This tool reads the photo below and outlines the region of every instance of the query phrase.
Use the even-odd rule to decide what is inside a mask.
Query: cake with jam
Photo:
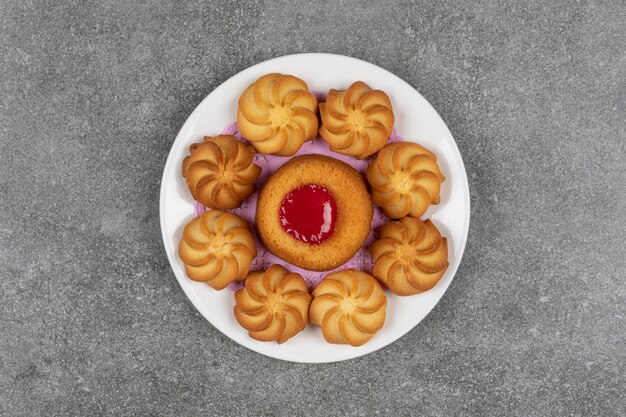
[[[308,270],[321,271],[331,270],[343,264],[353,257],[362,246],[370,232],[373,210],[371,199],[361,175],[351,166],[341,161],[327,156],[310,154],[294,157],[278,169],[269,179],[260,191],[257,202],[256,225],[261,239],[270,252],[292,264]]]

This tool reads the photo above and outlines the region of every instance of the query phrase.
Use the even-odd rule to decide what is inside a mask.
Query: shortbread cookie
[[[333,151],[362,159],[379,151],[387,142],[391,134],[394,123],[394,115],[391,103],[386,93],[380,90],[371,90],[369,86],[361,81],[356,81],[345,91],[330,90],[326,102],[320,104],[320,112],[322,123],[320,130],[320,135],[330,146]]]
[[[253,259],[256,255],[256,249],[252,234],[246,222],[239,217],[231,213],[217,210],[205,211],[201,216],[194,218],[185,226],[179,247],[179,256],[185,265],[186,274],[192,280],[205,282],[215,289],[219,291],[235,280],[243,280],[247,276]]]
[[[238,106],[237,122],[239,131],[255,148],[260,153],[290,156],[296,153],[305,141],[316,138],[318,130],[318,120],[316,115],[318,103],[314,95],[309,91],[306,82],[294,76],[272,73],[263,76],[245,90],[239,99]]]
[[[438,204],[440,200],[440,186],[445,179],[438,166],[435,154],[415,143],[409,142],[399,142],[388,144],[380,150],[377,156],[370,164],[367,170],[367,177],[372,189],[372,198],[375,203],[380,206],[388,217],[396,219],[406,216],[419,217],[426,212],[430,204]]]
[[[261,341],[276,341],[280,345],[304,329],[308,320],[308,310],[312,298],[305,282],[301,275],[290,272],[280,265],[273,265],[265,271],[255,271],[250,273],[245,282],[245,287],[235,292],[235,301],[234,314],[238,323],[249,332],[251,338]]]
[[[216,137],[205,136],[203,143],[191,145],[189,149],[190,155],[185,158],[183,162],[182,172],[193,198],[209,208],[225,210],[237,208],[255,191],[255,183],[262,170],[253,163],[254,150],[251,146],[238,141],[233,135],[220,135]]]
[[[380,238],[370,246],[370,252],[376,262],[372,274],[395,294],[404,296],[417,294],[428,290],[435,286],[444,274],[448,266],[448,254],[447,239],[441,235],[436,226],[429,220],[422,221],[411,217],[406,217],[398,221],[394,221],[385,224],[379,228]]]
[[[382,288],[374,278],[366,273],[354,270],[344,270],[327,275],[321,283],[313,290],[313,299],[309,312],[311,324],[321,326],[323,335],[327,342],[335,344],[349,344],[355,346],[362,345],[371,339],[382,327],[385,321],[387,300]]]

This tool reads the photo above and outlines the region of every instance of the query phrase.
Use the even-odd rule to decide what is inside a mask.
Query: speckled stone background
[[[614,1],[375,2],[333,1],[282,4],[269,1],[214,2],[1,0],[0,17],[0,414],[5,416],[64,415],[278,415],[282,416],[379,415],[537,415],[626,416],[626,13],[623,1]],[[397,342],[371,355],[347,362],[323,365],[292,364],[264,357],[235,344],[208,324],[188,301],[171,272],[161,242],[158,218],[159,179],[171,144],[187,116],[207,94],[234,73],[270,57],[305,51],[331,52],[365,59],[392,71],[418,89],[442,115],[456,139],[465,161],[472,195],[472,222],[466,252],[457,276],[441,302],[419,326]]]

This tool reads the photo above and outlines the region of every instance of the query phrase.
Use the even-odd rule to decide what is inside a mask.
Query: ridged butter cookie
[[[246,222],[241,218],[231,213],[218,210],[205,211],[201,216],[193,218],[185,227],[179,246],[179,256],[185,265],[186,274],[191,280],[205,282],[215,289],[219,291],[235,280],[243,280],[247,276],[253,259],[256,255],[256,248],[252,234]]]
[[[440,200],[440,190],[441,184],[445,179],[438,165],[435,154],[416,143],[406,142],[388,143],[370,164],[367,170],[367,177],[372,189],[372,198],[375,203],[380,206],[388,217],[395,219],[407,216],[418,217],[425,213],[430,204],[438,204]]]
[[[291,75],[272,73],[261,77],[244,91],[238,101],[238,108],[237,121],[239,131],[255,148],[258,152],[283,156],[291,156],[297,152],[305,141],[316,138],[318,130],[318,120],[316,115],[318,104],[316,98],[308,89],[307,85],[303,80]]]
[[[404,296],[417,294],[428,290],[435,286],[444,274],[448,266],[448,254],[447,239],[443,237],[435,225],[429,220],[422,221],[411,217],[407,217],[400,220],[387,223],[379,228],[380,237],[370,247],[370,252],[374,259],[373,275],[395,294]]]
[[[255,183],[262,169],[253,163],[254,150],[251,146],[238,141],[233,135],[220,135],[216,137],[205,136],[203,142],[198,144],[192,144],[189,149],[190,155],[183,160],[182,174],[186,181],[193,198],[209,208],[224,210],[233,209],[241,206],[242,202],[256,190]]]
[[[280,265],[273,265],[265,271],[255,271],[250,273],[247,278],[243,289],[238,290],[235,294],[235,301],[234,314],[238,323],[247,330],[252,338],[261,341],[275,341],[280,344],[286,341],[304,329],[308,320],[308,310],[312,298],[305,282],[301,275],[290,272]]]
[[[395,120],[392,105],[386,93],[380,90],[371,90],[369,86],[360,80],[351,85],[346,91],[330,90],[326,102],[320,104],[320,112],[322,123],[320,134],[333,151],[362,159],[379,151],[387,142],[391,134]]]
[[[352,270],[344,270],[327,275],[321,283],[315,288],[309,313],[311,324],[321,326],[323,335],[327,342],[335,344],[349,344],[355,346],[359,346],[370,340],[383,326],[386,316],[387,299],[379,283],[371,276],[363,272]]]

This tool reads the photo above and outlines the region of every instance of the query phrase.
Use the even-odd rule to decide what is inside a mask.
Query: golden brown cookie
[[[440,200],[440,185],[445,179],[441,172],[437,163],[435,154],[415,143],[407,142],[389,143],[380,150],[377,156],[370,164],[367,170],[367,177],[372,189],[372,200],[383,209],[385,214],[391,218],[401,218],[405,216],[420,217],[428,208],[430,204],[438,204]]]
[[[206,282],[216,290],[221,290],[235,280],[243,280],[247,276],[253,259],[256,255],[256,247],[250,230],[246,222],[241,218],[231,213],[217,210],[205,211],[201,216],[194,218],[185,226],[179,247],[179,256],[185,265],[186,274],[192,280]]]
[[[320,135],[330,146],[333,151],[362,159],[375,153],[383,147],[390,137],[394,123],[394,116],[391,103],[386,93],[380,90],[371,90],[369,86],[361,81],[356,81],[345,91],[330,90],[326,102],[319,105],[322,122],[320,129]]]
[[[258,152],[283,156],[290,156],[296,153],[305,141],[315,138],[318,131],[318,120],[316,115],[318,103],[314,95],[309,92],[307,85],[304,81],[294,76],[272,73],[263,76],[245,90],[239,99],[238,106],[237,122],[239,131],[255,148]]]
[[[335,344],[350,344],[354,346],[362,345],[371,339],[382,327],[385,321],[387,300],[382,288],[374,278],[366,273],[354,270],[343,270],[326,276],[313,292],[313,299],[309,312],[311,324],[321,326],[323,335],[327,342]]]
[[[203,142],[199,144],[192,144],[189,149],[190,155],[183,160],[182,174],[186,181],[193,198],[209,208],[225,210],[237,208],[255,191],[255,183],[262,169],[253,163],[254,150],[251,146],[238,141],[233,135],[220,135],[216,137],[205,136]]]
[[[281,344],[304,329],[308,320],[308,310],[312,298],[305,282],[301,275],[290,272],[280,265],[273,265],[265,271],[255,271],[250,273],[247,278],[243,289],[238,290],[235,294],[235,301],[234,314],[238,323],[247,330],[252,338],[261,341],[274,341]]]
[[[372,274],[395,294],[403,296],[418,294],[434,287],[444,274],[448,266],[448,256],[447,239],[442,236],[434,224],[429,220],[422,221],[416,218],[406,217],[398,221],[394,221],[385,224],[379,228],[380,238],[370,246],[370,252],[376,262]]]
[[[362,246],[370,231],[373,212],[372,204],[364,182],[360,174],[349,165],[336,159],[320,155],[304,155],[293,158],[278,169],[269,179],[259,192],[256,214],[256,224],[260,237],[269,251],[290,263],[309,270],[322,271],[336,268],[351,259]]]

